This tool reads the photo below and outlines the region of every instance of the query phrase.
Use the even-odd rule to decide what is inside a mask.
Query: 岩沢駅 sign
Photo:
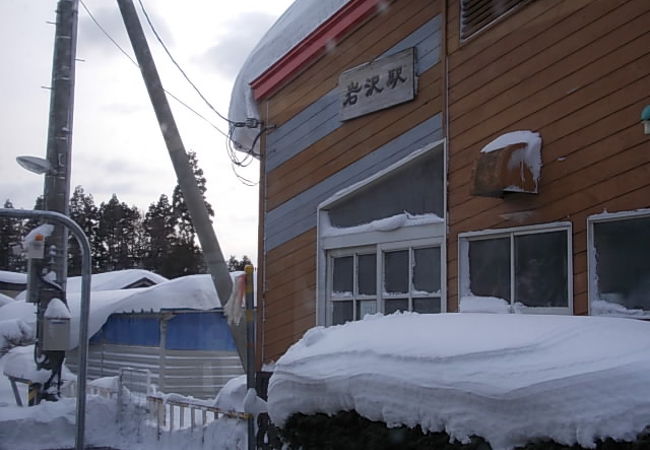
[[[415,99],[416,93],[415,54],[415,48],[410,48],[396,54],[384,57],[348,70],[342,73],[339,77],[338,87],[339,91],[340,119],[344,121]]]

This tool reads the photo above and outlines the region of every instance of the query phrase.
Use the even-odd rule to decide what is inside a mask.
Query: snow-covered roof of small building
[[[163,310],[185,309],[202,310],[209,310],[221,308],[221,304],[210,275],[199,274],[187,276],[165,281],[157,285],[144,288],[91,291],[89,329],[88,335],[92,336],[99,331],[111,314],[118,313],[143,312],[159,312]],[[4,319],[20,319],[33,326],[35,322],[35,305],[21,301],[16,301],[0,308],[0,316]],[[67,302],[72,316],[71,325],[70,348],[75,348],[78,344],[79,320],[81,305],[81,292],[73,291],[67,294]],[[233,276],[242,272],[234,272]]]
[[[20,284],[25,285],[27,282],[27,275],[24,273],[20,273],[2,270],[0,270],[0,282],[8,283],[13,284]]]
[[[293,413],[315,414],[354,410],[370,420],[384,422],[389,426],[421,426],[424,431],[446,431],[455,439],[466,441],[473,435],[482,436],[496,450],[508,450],[534,440],[553,440],[566,445],[578,444],[591,448],[596,439],[634,440],[650,423],[650,384],[646,381],[650,368],[650,323],[628,319],[593,317],[509,314],[477,314],[463,313],[420,315],[413,313],[399,313],[388,316],[374,315],[345,325],[311,329],[278,360],[269,384],[268,407],[272,422],[281,427]]]
[[[250,83],[258,77],[348,2],[350,0],[296,0],[266,33],[252,51],[244,63],[235,81],[231,96],[229,112],[229,119],[236,122],[242,122],[249,118],[261,118],[251,89]],[[232,136],[233,140],[246,149],[251,147],[259,130],[247,128],[234,128]],[[254,154],[259,158],[259,150],[255,150]]]
[[[159,284],[169,280],[162,276],[147,270],[141,269],[127,269],[115,271],[95,274],[92,275],[91,284],[91,291],[124,289],[143,280],[148,280],[153,284]],[[81,292],[81,276],[67,278],[66,289],[69,292]]]

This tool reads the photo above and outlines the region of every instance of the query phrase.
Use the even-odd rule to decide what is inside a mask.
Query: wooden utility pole
[[[197,184],[194,174],[173,116],[154,62],[132,0],[117,0],[137,60],[164,139],[183,195],[202,248],[208,269],[220,299],[224,304],[228,300],[232,290],[232,282],[216,236],[209,217],[205,202]],[[230,326],[242,364],[246,368],[246,346],[245,327]]]

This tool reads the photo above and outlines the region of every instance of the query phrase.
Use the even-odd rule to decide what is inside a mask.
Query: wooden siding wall
[[[264,231],[262,299],[260,328],[264,363],[276,359],[309,328],[315,325],[316,295],[316,212],[318,204],[339,190],[363,179],[422,146],[442,138],[440,50],[442,21],[438,4],[429,0],[397,0],[390,3],[387,11],[378,14],[359,27],[313,65],[260,105],[266,122],[279,127],[265,138],[263,181],[264,214],[261,227]],[[418,96],[414,101],[342,123],[338,119],[336,85],[341,72],[384,55],[398,52],[413,45],[417,48],[419,81]]]
[[[547,0],[530,2],[463,43],[459,41],[459,0],[449,0],[447,19],[449,63],[449,204],[448,299],[450,312],[457,310],[458,292],[458,232],[569,220],[573,227],[574,314],[588,313],[587,285],[587,216],[596,213],[638,209],[650,206],[650,139],[644,135],[640,122],[640,112],[650,101],[650,0]],[[480,149],[492,139],[506,132],[520,129],[538,131],[543,138],[540,194],[535,196],[517,194],[505,199],[491,199],[471,196],[472,168]],[[508,214],[523,212],[517,220],[507,220]]]

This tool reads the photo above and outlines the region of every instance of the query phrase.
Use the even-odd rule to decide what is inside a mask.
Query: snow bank
[[[269,388],[269,415],[281,427],[290,415],[299,412],[310,414],[319,412],[332,414],[342,410],[354,410],[371,420],[382,421],[391,426],[421,426],[426,431],[445,431],[458,440],[466,442],[471,435],[483,436],[495,450],[511,449],[534,439],[553,439],[561,444],[591,446],[597,438],[611,437],[617,440],[633,440],[650,422],[650,384],[646,381],[650,367],[650,323],[616,318],[503,314],[451,314],[423,315],[404,313],[325,328],[317,327],[309,331],[278,360]]]
[[[266,33],[250,54],[244,63],[235,81],[231,96],[228,118],[233,121],[244,121],[248,118],[261,118],[249,84],[258,77],[282,57],[343,6],[349,0],[296,0]],[[233,128],[233,139],[246,149],[251,147],[259,130],[247,128]],[[257,145],[254,154],[259,158],[259,149]]]
[[[505,299],[494,297],[465,296],[460,299],[459,311],[462,313],[508,313],[512,312],[511,306]]]
[[[628,309],[623,305],[616,303],[603,300],[592,300],[590,304],[590,314],[604,316],[622,317],[641,318],[648,317],[650,314],[649,312],[641,309]]]
[[[13,298],[6,295],[0,293],[0,307],[10,303],[11,303],[15,302]]]
[[[27,284],[27,275],[23,273],[19,273],[15,272],[0,270],[0,282],[4,282],[14,284]]]

